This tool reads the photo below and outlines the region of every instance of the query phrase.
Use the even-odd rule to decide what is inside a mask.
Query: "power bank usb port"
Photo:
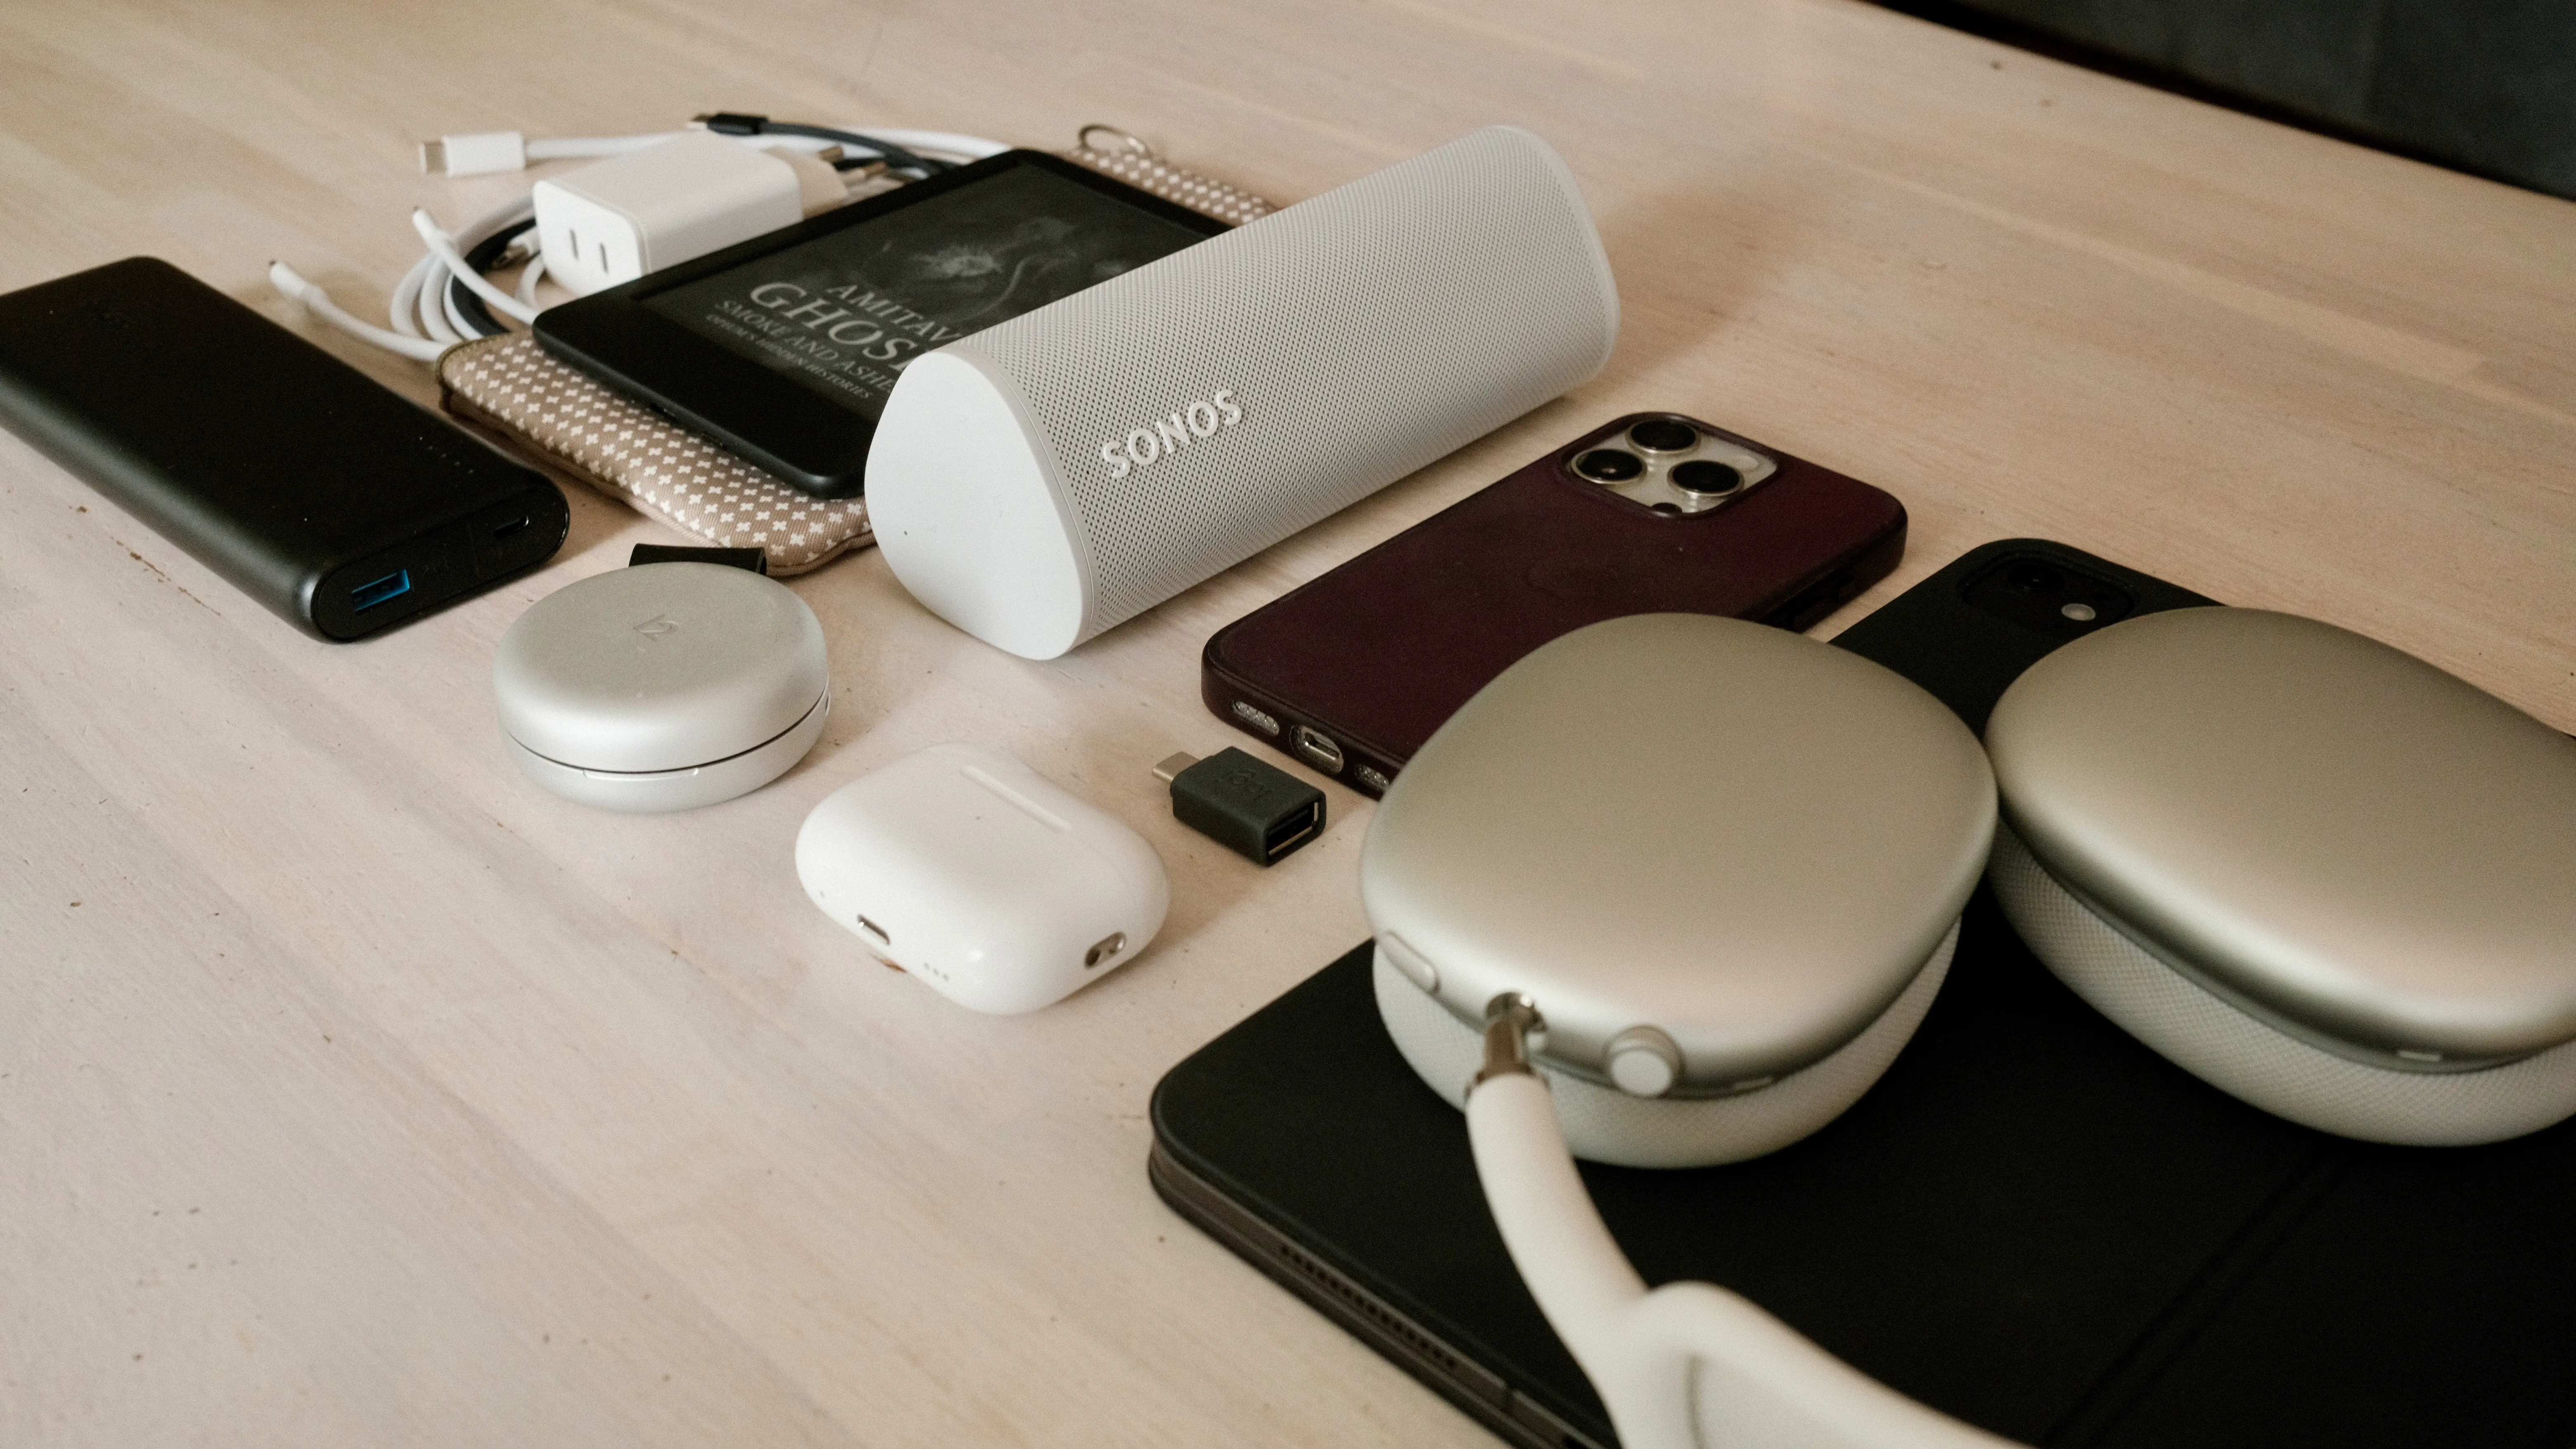
[[[376,580],[356,587],[351,596],[353,612],[364,612],[409,592],[413,586],[407,570],[398,570]]]
[[[509,519],[492,528],[491,537],[496,541],[506,539],[528,526],[532,520],[527,514],[520,514]]]

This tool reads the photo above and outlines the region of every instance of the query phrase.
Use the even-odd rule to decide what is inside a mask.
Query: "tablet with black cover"
[[[819,497],[859,494],[868,446],[886,396],[909,359],[1227,230],[1226,224],[1050,154],[1014,149],[542,312],[533,330],[544,350]]]
[[[1701,1170],[1582,1169],[1604,1217],[1649,1283],[1701,1278],[1738,1289],[1851,1364],[1921,1401],[2020,1442],[2056,1446],[2482,1445],[2561,1449],[2576,1440],[2575,1123],[2490,1148],[2413,1150],[2350,1142],[2282,1122],[2190,1078],[2088,1008],[2034,960],[1981,889],[1968,911],[1950,978],[1917,1035],[1879,1084],[1846,1115],[1805,1142],[1753,1162]],[[1174,1068],[1155,1091],[1152,1182],[1174,1208],[1515,1444],[1553,1448],[1615,1443],[1598,1401],[1520,1284],[1483,1204],[1460,1115],[1419,1083],[1378,1024],[1364,944]],[[1856,625],[1835,641],[1920,682],[1976,727],[2017,674],[2062,642],[2131,614],[2212,602],[2070,548],[2025,539],[1981,546]]]

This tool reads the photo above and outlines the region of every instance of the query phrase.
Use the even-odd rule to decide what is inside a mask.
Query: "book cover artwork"
[[[648,298],[650,309],[874,419],[902,368],[914,357],[1200,241],[1198,233],[1035,167],[1025,166]]]

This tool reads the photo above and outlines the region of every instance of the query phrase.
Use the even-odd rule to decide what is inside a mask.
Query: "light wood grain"
[[[754,796],[671,819],[610,817],[537,793],[508,766],[487,698],[492,645],[521,608],[660,533],[607,501],[577,493],[571,544],[549,568],[393,636],[349,648],[307,642],[13,439],[0,445],[0,1444],[1479,1444],[1483,1432],[1162,1209],[1145,1184],[1147,1093],[1165,1068],[1362,937],[1352,878],[1367,805],[1337,790],[1327,838],[1265,873],[1172,824],[1150,763],[1231,740],[1196,702],[1196,648],[1213,628],[1618,411],[1678,406],[1893,489],[1913,512],[1908,564],[1821,629],[1830,633],[1975,542],[2033,532],[2069,541],[2217,596],[2347,623],[2427,657],[2566,729],[2576,715],[2576,208],[2220,112],[1839,0],[1605,6],[1568,0],[1329,0],[1236,9],[1117,0],[1074,11],[1007,0],[392,6],[25,1],[0,9],[0,288],[152,252],[291,322],[259,276],[283,256],[368,313],[415,253],[404,210],[477,215],[522,181],[420,178],[409,147],[442,130],[621,133],[718,107],[965,130],[1048,146],[1101,119],[1280,200],[1311,194],[1495,119],[1528,124],[1562,148],[1590,195],[1623,289],[1625,337],[1596,382],[1054,664],[1002,657],[925,616],[870,553],[795,581],[830,631],[839,711],[810,760]],[[1097,988],[1024,1020],[977,1018],[872,964],[799,896],[788,853],[804,811],[873,764],[950,737],[1004,747],[1145,831],[1173,870],[1172,921],[1147,957]],[[424,373],[324,334],[322,343],[423,401]]]

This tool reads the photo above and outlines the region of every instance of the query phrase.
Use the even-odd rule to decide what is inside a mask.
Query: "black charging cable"
[[[743,136],[768,134],[801,137],[866,148],[872,155],[864,157],[847,157],[832,163],[838,170],[854,170],[880,160],[893,169],[912,171],[919,178],[955,169],[956,163],[926,157],[894,143],[859,132],[800,123],[774,121],[764,116],[741,113],[709,113],[692,118],[695,123],[716,134]]]
[[[493,316],[482,299],[459,279],[451,275],[448,282],[451,310],[468,325],[485,337],[501,335],[509,330]],[[534,218],[501,229],[463,254],[465,262],[478,273],[490,270],[519,238],[535,228]]]

